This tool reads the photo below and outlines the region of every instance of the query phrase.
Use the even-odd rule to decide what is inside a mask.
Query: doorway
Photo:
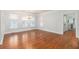
[[[64,32],[69,31],[71,31],[76,32],[75,19],[75,15],[73,14],[64,14],[64,25],[63,29],[64,27]]]
[[[67,45],[69,45],[73,47],[73,48],[77,48],[78,46],[78,40],[76,38],[76,19],[75,14],[64,14],[64,24],[63,22],[64,26],[63,28],[65,29],[63,30],[64,32],[63,36],[64,34],[64,39],[66,39]],[[70,41],[72,42],[69,42]]]

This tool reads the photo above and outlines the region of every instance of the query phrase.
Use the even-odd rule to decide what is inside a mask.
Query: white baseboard
[[[48,31],[49,32],[58,34],[63,35],[63,31],[62,33],[53,31],[51,30],[41,28],[37,28],[44,31]]]
[[[36,29],[38,28],[29,28],[27,29],[16,30],[7,32],[3,33],[5,34],[9,34],[15,32],[19,32],[31,30]]]

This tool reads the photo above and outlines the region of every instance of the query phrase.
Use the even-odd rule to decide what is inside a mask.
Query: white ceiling
[[[49,11],[50,10],[3,10],[4,12],[13,13],[22,13],[20,12],[28,13],[37,14]]]
[[[55,12],[59,11],[57,10],[3,10],[4,12],[13,13],[21,13],[34,14],[38,14],[50,11]]]

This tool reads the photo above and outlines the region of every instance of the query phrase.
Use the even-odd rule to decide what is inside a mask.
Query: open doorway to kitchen
[[[69,31],[76,32],[75,19],[75,15],[73,14],[64,14],[64,32]]]
[[[78,40],[76,38],[76,18],[74,13],[70,13],[72,14],[64,14],[63,23],[63,27],[64,37],[66,40],[68,45],[70,45],[74,48],[78,47]],[[69,42],[70,41],[72,42]]]

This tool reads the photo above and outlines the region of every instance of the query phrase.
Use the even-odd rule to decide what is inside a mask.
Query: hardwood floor
[[[75,36],[75,33],[71,31],[65,32],[64,35],[60,35],[53,33],[48,32],[40,30],[29,30],[31,31],[21,32],[17,33],[7,34],[4,36],[4,40],[2,45],[0,45],[0,48],[5,49],[26,49],[24,48],[33,49],[31,48],[38,49],[54,49],[52,48],[56,49],[59,48],[57,49],[62,49],[66,48],[69,49],[74,48],[78,48],[78,41]]]

